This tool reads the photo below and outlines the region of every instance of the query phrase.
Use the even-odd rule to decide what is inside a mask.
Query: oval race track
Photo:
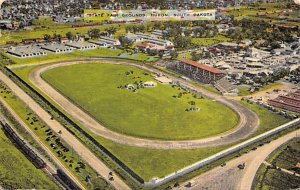
[[[81,124],[94,133],[100,136],[115,142],[132,146],[155,149],[191,149],[209,147],[230,144],[246,138],[254,132],[259,125],[259,119],[255,113],[237,101],[228,99],[220,95],[208,91],[200,87],[193,85],[182,79],[171,76],[163,73],[174,81],[178,81],[185,86],[198,92],[206,97],[217,101],[229,107],[239,115],[239,124],[233,130],[228,133],[212,137],[202,139],[194,140],[168,141],[144,139],[125,135],[110,130],[96,121],[95,119],[75,105],[75,104],[58,92],[51,86],[41,78],[41,74],[47,70],[68,65],[100,62],[116,64],[123,64],[133,66],[152,72],[161,73],[159,70],[143,65],[134,64],[133,62],[114,59],[102,58],[94,58],[89,59],[82,59],[70,61],[49,63],[41,66],[31,72],[29,76],[29,81],[46,94],[76,120]]]

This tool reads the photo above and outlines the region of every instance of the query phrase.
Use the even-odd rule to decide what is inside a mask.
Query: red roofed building
[[[176,62],[176,71],[181,73],[191,78],[207,84],[213,83],[221,79],[226,76],[226,74],[220,70],[208,66],[203,64],[198,63],[194,61],[186,59],[182,59],[182,60]]]

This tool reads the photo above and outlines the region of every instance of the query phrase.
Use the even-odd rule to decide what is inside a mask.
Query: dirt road
[[[34,140],[37,144],[38,143],[41,147],[47,154],[55,163],[58,166],[77,184],[81,189],[86,189],[81,183],[62,163],[53,153],[32,131],[23,121],[18,115],[4,100],[0,98],[0,101],[3,105],[10,113],[15,119],[26,131]],[[44,158],[42,159],[47,162],[47,169],[52,173],[56,173],[56,170],[54,166],[46,159],[41,155],[39,156]],[[30,148],[34,149],[33,147]],[[39,151],[34,151],[37,152]]]
[[[112,131],[99,123],[84,111],[79,108],[72,102],[57,91],[41,78],[41,74],[46,71],[54,68],[68,65],[88,63],[102,62],[116,64],[124,64],[137,67],[151,72],[162,73],[159,70],[145,66],[123,61],[110,59],[86,59],[82,60],[64,62],[57,62],[44,65],[36,69],[30,73],[29,80],[37,87],[51,98],[51,99],[65,110],[75,119],[94,133],[115,142],[132,146],[156,149],[191,149],[196,148],[211,147],[233,143],[246,138],[255,131],[259,124],[259,120],[256,114],[238,102],[224,97],[208,91],[200,87],[193,85],[182,79],[167,75],[170,78],[174,81],[178,81],[188,87],[202,94],[206,97],[219,102],[233,109],[239,116],[240,121],[238,125],[235,129],[227,133],[212,137],[203,139],[195,140],[167,141],[144,139],[125,135]]]
[[[261,164],[263,164],[266,158],[275,150],[282,145],[295,137],[300,133],[299,129],[277,139],[270,142],[270,143],[263,146],[240,157],[233,159],[226,163],[226,166],[222,167],[220,166],[209,171],[192,179],[193,183],[193,187],[184,187],[188,182],[184,183],[177,189],[202,190],[219,190],[223,189],[238,190],[251,190],[252,184],[256,174]],[[237,166],[245,162],[245,169],[241,170]]]
[[[4,74],[0,71],[0,78],[18,97],[24,102],[28,105],[28,107],[34,111],[51,129],[57,132],[59,131],[63,132],[60,135],[63,140],[67,143],[80,155],[83,160],[87,163],[97,172],[117,189],[121,189],[123,190],[130,189],[118,176],[114,175],[114,181],[109,181],[109,176],[108,174],[111,170],[99,159],[86,147],[75,137],[68,131],[58,122],[55,120],[51,120],[51,115],[48,113],[26,93],[10,79]]]

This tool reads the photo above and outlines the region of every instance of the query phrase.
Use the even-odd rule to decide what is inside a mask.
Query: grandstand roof
[[[194,61],[186,59],[181,59],[180,61],[186,64],[194,66],[199,68],[210,72],[216,74],[223,74],[223,72],[222,71],[208,66],[203,64],[198,63]]]

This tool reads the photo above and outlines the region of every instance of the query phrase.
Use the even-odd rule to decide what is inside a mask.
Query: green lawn
[[[159,84],[154,88],[139,89],[137,93],[124,89],[117,88],[129,84],[133,84],[137,81],[156,81],[149,75],[145,75],[143,70],[123,65],[103,64],[82,64],[56,68],[46,72],[41,76],[56,88],[92,115],[107,127],[115,131],[126,134],[145,138],[164,139],[197,139],[211,136],[226,132],[236,126],[238,122],[238,117],[232,110],[220,104],[208,99],[194,98],[192,94],[188,93],[180,97],[173,97],[185,92],[180,88],[169,85],[166,86]],[[199,107],[200,112],[187,112],[186,108]],[[193,107],[189,102],[193,101],[197,104]],[[125,73],[133,70],[133,74],[126,75]]]
[[[102,32],[104,32],[106,27],[114,26],[118,29],[115,35],[117,37],[126,33],[125,30],[125,26],[129,25],[133,25],[131,24],[127,24],[117,25],[117,24],[105,26],[83,27],[79,28],[75,28],[71,27],[71,24],[55,24],[46,19],[38,21],[36,21],[37,25],[33,27],[33,30],[7,31],[2,31],[2,35],[0,38],[0,45],[5,45],[8,41],[21,42],[23,38],[24,39],[41,38],[43,38],[45,34],[48,34],[52,36],[55,34],[59,34],[66,37],[66,33],[71,32],[75,35],[76,34],[87,34],[90,29],[91,31],[91,28],[96,28],[100,30]]]
[[[254,104],[247,103],[246,101],[242,101],[242,103],[248,107],[256,113],[260,119],[260,126],[256,132],[256,134],[260,134],[264,132],[268,131],[276,127],[284,124],[290,121],[292,121],[291,120],[284,117],[268,110],[265,108],[261,106]]]
[[[97,176],[96,172],[88,165],[85,164],[80,157],[75,153],[73,149],[66,144],[63,139],[60,139],[59,135],[53,131],[24,103],[0,80],[0,97],[4,99],[7,103],[18,115],[28,126],[36,136],[38,136],[42,143],[48,147],[67,169],[71,172],[80,180],[83,185],[89,189],[93,189],[97,188],[104,189],[112,189],[112,187],[103,179]],[[88,176],[92,177],[90,183],[86,182],[86,178]],[[80,164],[84,163],[84,167]],[[2,154],[0,151],[0,158]],[[0,167],[0,174],[1,172],[1,165]],[[21,188],[26,188],[25,186]],[[69,149],[66,151],[64,150]],[[30,170],[27,171],[30,172]]]
[[[10,54],[5,53],[6,57],[7,56],[17,64],[19,65],[28,64],[39,64],[58,61],[63,61],[75,59],[86,58],[99,58],[103,57],[110,58],[116,58],[120,55],[127,54],[123,51],[118,49],[98,48],[99,49],[81,51],[83,50],[76,50],[70,53],[62,54],[56,54],[48,52],[47,56],[43,56],[28,58],[20,58],[13,56],[8,55]],[[138,56],[128,55],[127,59],[129,59],[139,61],[146,61],[150,58],[153,58],[153,62],[154,61],[158,60],[158,57],[154,56],[149,56],[145,54],[141,53],[138,53]]]
[[[0,132],[0,186],[6,189],[10,187],[14,189],[60,189],[52,180],[52,179],[41,170],[36,168],[25,156],[25,155],[20,152],[7,137],[1,129]]]
[[[249,87],[241,86],[243,87],[238,87],[239,93],[238,95],[241,96],[246,96],[254,94],[260,92],[268,90],[279,87],[282,85],[277,83],[273,83],[268,85],[267,85],[260,88],[259,87],[259,91],[251,92],[249,91]]]
[[[218,36],[210,38],[192,38],[192,43],[200,46],[211,46],[219,43],[226,42],[230,40],[230,38],[228,38],[222,35],[218,35]]]
[[[136,173],[146,181],[148,181],[155,177],[159,177],[160,178],[177,171],[185,167],[219,152],[230,146],[222,146],[209,148],[205,148],[186,150],[158,150],[142,148],[128,146],[115,143],[112,142],[103,138],[98,137],[97,140],[102,144],[112,153]]]

